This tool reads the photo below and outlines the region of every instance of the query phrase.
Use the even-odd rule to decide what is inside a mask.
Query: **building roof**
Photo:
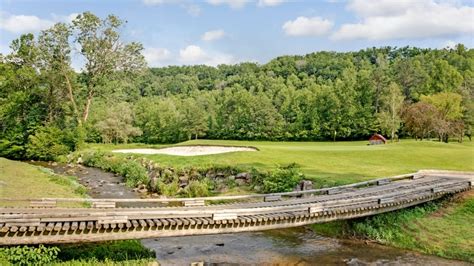
[[[383,136],[379,134],[375,134],[371,136],[369,140],[369,141],[374,140],[382,140],[384,143],[387,142],[387,139]]]

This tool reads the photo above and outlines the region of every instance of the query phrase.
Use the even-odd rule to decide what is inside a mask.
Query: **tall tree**
[[[49,97],[50,104],[49,119],[52,120],[52,112],[54,108],[55,98],[61,97],[65,92],[70,103],[74,114],[78,123],[81,124],[73,88],[72,80],[74,73],[71,67],[71,53],[70,40],[72,32],[69,26],[64,23],[57,23],[51,28],[41,32],[38,39],[38,44],[39,56],[41,60],[41,66],[45,76],[49,82]],[[55,101],[60,101],[63,99],[58,99]]]
[[[114,15],[110,15],[103,20],[89,12],[84,12],[76,17],[73,21],[73,28],[75,32],[76,40],[80,47],[80,53],[85,59],[84,71],[87,94],[82,117],[83,122],[87,121],[91,104],[100,87],[109,75],[115,72],[121,71],[127,73],[131,73],[143,69],[146,65],[144,58],[141,52],[144,48],[141,44],[133,42],[126,44],[121,39],[119,31],[124,22]]]
[[[392,143],[395,138],[396,133],[400,127],[401,121],[401,117],[400,115],[403,104],[404,98],[399,86],[396,83],[392,82],[389,86],[385,92],[381,97],[382,106],[380,111],[377,115],[378,121],[381,128],[383,132],[391,134],[390,135]]]

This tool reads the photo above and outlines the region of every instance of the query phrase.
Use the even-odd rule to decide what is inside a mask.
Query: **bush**
[[[166,183],[161,181],[158,184],[158,186],[157,191],[163,195],[171,197],[177,195],[180,188],[179,185],[178,181],[174,181],[170,183]]]
[[[8,248],[4,248],[0,249],[0,252],[2,259],[16,265],[42,265],[50,263],[56,260],[60,249],[57,247],[46,247],[42,245],[37,247],[21,246]]]
[[[186,188],[185,187],[184,193],[186,197],[201,197],[210,196],[211,192],[210,190],[212,187],[211,181],[208,179],[203,179],[205,180],[197,181],[191,181]]]
[[[62,132],[59,128],[53,127],[40,127],[35,133],[34,135],[30,135],[26,150],[27,152],[27,157],[40,160],[55,160],[58,156],[67,154],[70,150],[66,145],[62,143],[63,137],[64,137]]]
[[[123,161],[121,162],[117,172],[124,177],[128,186],[133,187],[134,187],[140,184],[147,184],[149,178],[146,169],[139,163],[135,161],[130,161],[128,160],[124,162]]]
[[[262,189],[264,193],[268,193],[287,192],[292,191],[295,186],[303,179],[303,175],[298,172],[298,168],[294,163],[284,167],[279,167],[274,171],[270,173],[267,177],[263,179]]]

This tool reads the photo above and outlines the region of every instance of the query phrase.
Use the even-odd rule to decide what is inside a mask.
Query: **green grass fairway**
[[[441,169],[474,171],[474,147],[473,142],[458,143],[454,142],[446,144],[434,141],[426,141],[402,140],[397,143],[382,145],[369,146],[367,141],[339,142],[266,142],[244,141],[198,140],[194,140],[177,144],[178,145],[196,145],[200,144],[209,145],[252,146],[259,148],[258,152],[239,152],[211,155],[188,157],[164,155],[139,155],[151,159],[164,165],[171,165],[176,167],[193,166],[202,166],[215,164],[262,168],[269,169],[294,162],[300,166],[302,171],[308,178],[329,181],[336,183],[348,183],[370,178],[408,173],[423,169]],[[106,151],[125,148],[155,148],[164,147],[164,145],[125,144],[119,145],[90,144],[90,148]]]

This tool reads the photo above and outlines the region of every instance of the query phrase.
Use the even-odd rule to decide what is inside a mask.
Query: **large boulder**
[[[243,179],[247,180],[251,179],[251,174],[246,172],[241,172],[243,173],[238,173],[235,177],[235,179]]]
[[[293,190],[294,191],[302,191],[311,190],[313,189],[313,185],[312,181],[306,180],[301,180],[296,186]]]
[[[185,175],[183,175],[179,177],[179,186],[182,188],[186,187],[189,183],[189,176]]]

